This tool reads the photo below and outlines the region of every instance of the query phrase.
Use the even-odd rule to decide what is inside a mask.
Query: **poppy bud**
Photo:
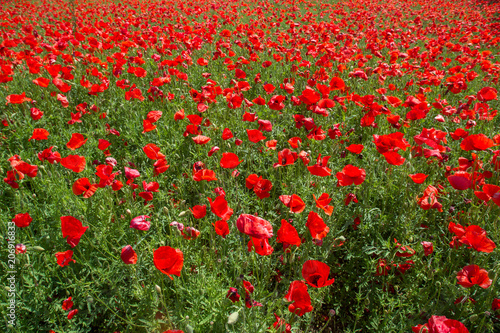
[[[161,294],[162,291],[160,286],[156,285],[155,284],[155,289],[158,294]]]
[[[132,213],[130,209],[127,209],[126,211],[130,216]]]
[[[163,207],[163,211],[165,215],[167,215],[169,211],[167,207]]]

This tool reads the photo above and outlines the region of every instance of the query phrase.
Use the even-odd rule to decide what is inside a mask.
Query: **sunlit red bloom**
[[[236,223],[239,231],[253,238],[262,239],[267,239],[273,237],[273,231],[272,226],[268,221],[256,216],[248,214],[241,214],[238,218]]]
[[[433,209],[435,208],[436,209],[440,212],[442,212],[442,204],[437,201],[439,194],[439,192],[437,188],[431,185],[430,185],[424,190],[424,194],[420,197],[417,198],[417,202],[420,207],[425,210]]]
[[[422,173],[419,173],[415,174],[410,174],[409,176],[412,180],[413,182],[417,184],[421,184],[425,181],[428,176]]]
[[[84,145],[88,139],[85,139],[83,135],[79,133],[73,133],[71,138],[66,145],[68,149],[74,150]]]
[[[154,255],[153,259],[155,267],[163,273],[169,276],[173,281],[172,275],[180,277],[184,259],[182,251],[178,249],[175,249],[169,246],[162,246],[154,251]]]
[[[248,252],[251,252],[253,248],[258,255],[266,256],[272,254],[274,250],[270,245],[268,241],[268,239],[260,239],[253,237],[252,236],[250,241],[249,241],[247,245],[248,249]]]
[[[299,316],[301,316],[308,312],[311,312],[313,309],[310,296],[307,290],[307,285],[302,281],[294,281],[290,284],[288,292],[284,297],[287,301],[293,302],[288,308],[290,312],[294,313]]]
[[[29,226],[33,219],[32,218],[29,214],[30,213],[19,213],[21,214],[16,214],[12,220],[17,227],[21,228]]]
[[[82,222],[75,218],[71,216],[63,216],[59,219],[61,219],[61,229],[63,238],[67,238],[67,242],[71,247],[75,247],[79,242],[81,238],[89,226],[83,227]]]
[[[286,98],[286,96],[278,95],[274,95],[269,101],[267,105],[268,105],[271,110],[279,111],[283,109],[285,106],[283,102]]]
[[[84,199],[85,198],[89,198],[94,194],[97,189],[97,184],[91,184],[88,178],[80,178],[74,182],[73,187],[72,185],[72,190],[75,195],[79,195],[83,194]]]
[[[286,220],[282,219],[281,222],[281,226],[277,232],[277,242],[279,243],[283,243],[283,247],[285,251],[289,246],[294,245],[298,247],[300,246],[302,242],[300,238],[296,229],[289,223]]]
[[[333,211],[334,207],[329,205],[329,204],[332,200],[332,198],[330,198],[329,194],[325,193],[322,193],[320,197],[317,199],[313,193],[313,197],[316,203],[316,207],[321,209],[329,216],[331,216]]]
[[[225,198],[226,197],[222,195],[218,195],[216,199],[212,201],[212,200],[213,199],[209,198],[208,199],[210,203],[210,207],[212,212],[213,213],[222,219],[226,221],[228,221],[233,213],[233,209],[230,208]]]
[[[193,175],[193,180],[198,181],[203,181],[201,180],[209,181],[213,181],[217,180],[216,176],[214,171],[207,169],[203,169],[198,171]]]
[[[281,166],[292,165],[297,159],[297,153],[293,152],[289,149],[283,149],[282,151],[278,152],[278,160],[279,162],[274,164],[273,167],[276,168]]]
[[[457,283],[466,288],[469,288],[475,285],[479,285],[481,288],[486,289],[491,285],[492,281],[489,277],[487,271],[481,268],[477,265],[467,265],[462,270],[457,273],[457,278],[458,282]]]
[[[196,205],[192,207],[194,208],[189,208],[189,209],[192,213],[195,219],[200,219],[206,216],[206,205]]]
[[[196,144],[203,145],[207,143],[211,140],[209,137],[201,135],[198,135],[192,138],[192,139]]]
[[[364,147],[362,144],[352,144],[347,147],[346,146],[346,150],[350,151],[350,152],[355,154],[359,154],[363,151]]]
[[[312,166],[308,166],[307,168],[312,175],[320,176],[321,177],[325,177],[331,175],[332,170],[327,167],[328,161],[330,158],[330,156],[326,156],[322,158],[321,159],[321,154],[319,154],[316,164]]]
[[[453,175],[451,175],[447,177],[447,179],[450,184],[454,189],[462,191],[465,190],[469,189],[472,185],[471,175],[468,173],[464,171],[458,171]]]
[[[122,261],[126,264],[136,264],[137,260],[137,255],[132,246],[128,245],[127,245],[123,247],[121,251],[121,257]]]
[[[403,164],[405,162],[405,158],[404,158],[398,153],[394,151],[389,151],[382,154],[386,160],[389,164],[398,166]]]
[[[218,220],[220,221],[216,221],[214,225],[214,223],[211,224],[214,226],[216,234],[224,238],[230,233],[229,226],[227,222],[223,220]]]
[[[256,143],[258,142],[266,139],[265,135],[264,137],[261,131],[256,129],[246,129],[249,141]]]
[[[326,264],[322,262],[314,260],[308,260],[303,264],[302,271],[302,276],[307,284],[315,288],[319,288],[327,286],[333,284],[335,280],[333,278],[328,281],[328,277],[330,272],[330,267]]]
[[[26,95],[24,91],[21,95],[17,95],[13,94],[6,96],[6,97],[7,102],[6,105],[11,104],[21,104],[25,102],[29,102],[33,100],[31,99],[26,97]]]
[[[431,316],[427,324],[422,325],[418,325],[412,328],[412,333],[469,333],[469,330],[460,322],[456,320],[446,318],[445,316]]]
[[[149,159],[154,160],[164,159],[165,157],[165,155],[160,152],[160,148],[154,144],[153,143],[149,143],[143,147],[143,151]]]
[[[306,226],[309,230],[313,239],[320,241],[327,235],[330,229],[329,228],[324,222],[322,218],[316,213],[312,211],[311,211],[308,216],[307,223],[306,221]]]
[[[76,173],[78,173],[84,170],[86,165],[86,161],[84,156],[74,155],[69,155],[61,160],[61,165],[66,168],[71,170]]]
[[[220,161],[220,166],[223,168],[232,169],[238,166],[244,160],[239,160],[238,156],[236,154],[229,152],[225,152],[227,153],[223,153],[223,155]]]
[[[365,170],[354,166],[349,164],[343,168],[342,172],[337,172],[336,176],[338,180],[338,185],[341,186],[348,186],[354,183],[355,185],[359,185],[364,182],[366,175],[366,174]]]
[[[70,320],[78,313],[78,309],[73,309],[75,310],[72,310],[68,313],[67,318],[69,320]]]
[[[64,311],[68,311],[72,308],[74,304],[72,300],[72,297],[68,297],[70,298],[65,299],[62,304],[62,308]]]
[[[306,205],[305,204],[301,198],[297,195],[295,194],[291,194],[293,195],[283,195],[279,196],[279,200],[287,207],[289,208],[291,213],[300,213],[304,210]]]
[[[47,161],[51,164],[58,163],[62,160],[61,155],[57,152],[52,152],[53,146],[50,147],[38,153],[38,157],[40,161]]]
[[[477,96],[478,100],[482,102],[487,101],[496,100],[497,98],[497,91],[495,88],[491,87],[485,87],[478,91]]]
[[[452,242],[453,244],[458,246],[462,244],[469,246],[477,251],[482,252],[491,253],[496,247],[495,243],[487,237],[486,231],[479,226],[475,225],[472,225],[465,228],[459,224],[455,224],[454,222],[450,222],[448,226],[449,231],[455,234],[454,240]],[[459,244],[455,243],[455,240],[459,241]]]
[[[246,187],[249,189],[253,189],[254,193],[261,199],[266,198],[270,196],[270,192],[273,186],[271,182],[268,180],[256,175],[257,174],[250,174],[246,179]]]
[[[73,252],[72,250],[68,250],[64,252],[57,252],[55,255],[57,260],[57,264],[62,267],[68,266],[71,262],[75,263],[76,262],[73,258],[72,260]]]
[[[151,222],[146,219],[150,218],[151,217],[147,215],[141,215],[132,219],[130,223],[130,228],[133,228],[137,230],[146,231],[150,229]]]
[[[485,150],[494,146],[494,141],[490,139],[486,136],[483,134],[472,134],[463,139],[460,145],[461,149],[462,149],[466,151],[477,150]]]
[[[35,128],[31,137],[30,137],[28,141],[35,140],[48,140],[49,132],[46,130],[42,128]]]

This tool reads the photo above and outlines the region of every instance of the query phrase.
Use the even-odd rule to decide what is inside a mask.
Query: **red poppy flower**
[[[272,124],[269,120],[265,120],[259,119],[258,122],[259,126],[258,130],[261,131],[271,132],[272,130]]]
[[[196,205],[192,208],[189,208],[189,209],[192,213],[195,219],[200,219],[206,216],[206,205]]]
[[[348,186],[354,183],[355,185],[359,185],[364,182],[366,175],[366,174],[365,170],[354,166],[349,164],[343,168],[342,172],[337,172],[336,176],[338,180],[338,186]]]
[[[308,312],[311,312],[313,309],[310,296],[307,290],[307,285],[302,281],[293,281],[290,285],[287,293],[284,298],[288,301],[294,302],[288,306],[290,312],[294,313],[299,316],[301,316]]]
[[[192,138],[192,139],[196,144],[203,145],[207,143],[211,140],[210,138],[202,135],[197,135],[197,136]]]
[[[489,279],[488,273],[486,270],[482,269],[477,265],[467,265],[462,270],[457,273],[458,284],[466,288],[470,288],[474,285],[479,285],[481,288],[486,289],[491,285],[492,281],[493,280]]]
[[[72,216],[63,216],[59,219],[61,219],[61,229],[63,238],[67,238],[67,242],[71,247],[75,247],[79,242],[81,238],[89,226],[83,227],[82,222]]]
[[[221,195],[220,195],[213,201],[213,203],[211,198],[206,198],[209,200],[212,213],[213,213],[222,219],[226,221],[228,221],[233,213],[233,209],[229,208],[228,204],[225,198],[225,196]]]
[[[29,102],[33,100],[31,99],[26,97],[26,95],[24,91],[21,95],[17,95],[13,94],[6,96],[6,97],[7,102],[6,105],[11,104],[21,104],[25,102]]]
[[[257,174],[250,174],[246,179],[246,187],[249,189],[253,189],[254,193],[261,199],[266,198],[270,196],[270,193],[269,193],[273,186],[271,182],[268,180],[256,175]]]
[[[312,166],[307,167],[308,171],[313,175],[324,177],[331,175],[331,171],[332,170],[327,167],[328,161],[330,158],[330,156],[326,156],[322,158],[321,159],[321,154],[319,154],[316,164]]]
[[[468,136],[464,139],[462,141],[460,145],[461,149],[466,150],[464,151],[479,150],[485,150],[494,146],[494,142],[486,136],[483,134],[474,134]]]
[[[452,333],[450,332],[457,333],[469,333],[469,330],[460,322],[456,320],[446,318],[445,316],[431,316],[427,324],[422,325],[418,325],[412,328],[412,333]]]
[[[121,253],[121,257],[122,261],[126,264],[136,264],[137,260],[137,255],[132,246],[128,245],[127,245],[123,247]]]
[[[73,309],[75,310],[71,310],[68,314],[67,319],[70,320],[78,313],[78,309]]]
[[[21,228],[29,226],[33,219],[32,218],[29,214],[30,213],[19,213],[21,214],[16,214],[12,220],[17,227]]]
[[[282,166],[291,165],[296,161],[298,156],[296,152],[292,152],[291,150],[286,148],[279,152],[278,153],[278,163],[276,163],[272,166],[275,168]]]
[[[320,241],[327,235],[329,231],[329,227],[325,224],[322,218],[316,213],[312,211],[311,211],[308,216],[307,223],[306,221],[306,226],[309,230],[313,239]]]
[[[139,230],[146,231],[150,229],[150,226],[151,222],[146,220],[151,217],[143,214],[132,219],[130,223],[130,228],[135,228],[133,229]]]
[[[62,304],[62,308],[64,311],[68,311],[72,308],[74,304],[72,300],[72,297],[70,297],[65,300],[64,300]]]
[[[465,228],[459,224],[456,224],[450,221],[448,228],[449,231],[455,234],[454,240],[458,240],[462,244],[464,244],[471,247],[477,251],[482,252],[491,253],[496,247],[495,243],[487,237],[486,231],[479,226],[475,225],[472,225]],[[455,244],[455,242],[452,243]]]
[[[279,196],[279,200],[287,207],[289,208],[291,213],[300,213],[304,210],[306,205],[305,204],[301,198],[297,195],[295,194],[291,194],[293,195],[283,195]]]
[[[193,180],[198,181],[203,181],[201,180],[209,181],[213,181],[217,180],[216,176],[214,171],[207,169],[203,169],[201,170],[196,172],[193,176]]]
[[[216,233],[217,234],[224,238],[230,233],[229,227],[227,222],[223,220],[218,220],[220,221],[216,221],[214,225],[214,223],[211,224],[214,226]]]
[[[317,200],[315,196],[313,193],[313,197],[316,203],[316,207],[321,209],[329,216],[331,216],[334,208],[333,206],[328,205],[332,200],[327,193],[322,193],[320,197]]]
[[[57,259],[57,263],[62,267],[68,266],[71,262],[77,262],[73,259],[72,258],[73,252],[72,250],[68,250],[64,252],[57,252],[55,255]]]
[[[89,198],[94,194],[97,189],[97,184],[91,184],[88,178],[80,178],[74,182],[73,187],[72,185],[72,190],[75,195],[79,195],[83,194],[84,199],[85,198]]]
[[[433,253],[433,244],[432,242],[422,241],[421,244],[423,246],[424,250],[424,255],[427,256],[428,256]]]
[[[397,166],[401,165],[405,162],[405,158],[398,154],[397,152],[393,151],[389,151],[382,154],[386,160],[389,164]]]
[[[254,238],[261,239],[267,239],[273,237],[273,232],[272,225],[268,221],[263,219],[259,217],[248,214],[241,214],[237,220],[237,227],[239,231]]]
[[[200,234],[200,231],[192,227],[186,227],[181,230],[181,233],[184,239],[189,240],[197,238]]]
[[[161,153],[160,152],[160,148],[154,144],[153,143],[149,143],[143,147],[143,150],[147,157],[152,160],[164,159],[165,157],[165,155]]]
[[[156,122],[157,121],[161,118],[162,114],[162,112],[157,110],[153,110],[148,113],[146,118],[152,123]]]
[[[363,151],[364,147],[362,144],[350,144],[346,149],[352,153],[356,154],[360,154]]]
[[[42,128],[35,128],[31,137],[30,137],[28,141],[35,140],[48,140],[49,132],[46,130]]]
[[[281,226],[279,230],[277,232],[277,242],[279,243],[283,243],[283,249],[286,250],[289,246],[294,245],[298,247],[300,246],[302,242],[300,238],[296,229],[289,223],[286,220],[282,219],[281,222]]]
[[[84,170],[86,165],[86,161],[84,156],[74,155],[69,155],[61,160],[61,165],[66,168],[71,170],[76,173],[78,173]]]
[[[50,82],[50,80],[46,78],[42,77],[32,80],[33,83],[43,88],[47,88],[49,86]]]
[[[176,121],[184,119],[185,117],[184,109],[182,109],[178,111],[174,114],[174,120]]]
[[[485,87],[478,91],[477,96],[478,100],[482,102],[494,100],[498,99],[497,98],[497,91],[495,88],[491,87]]]
[[[267,105],[268,105],[271,110],[279,111],[283,109],[285,106],[283,102],[286,98],[286,96],[278,95],[274,95],[269,101]]]
[[[428,176],[422,173],[419,173],[415,174],[410,174],[409,176],[412,180],[413,182],[417,184],[421,184],[425,181]]]
[[[246,129],[249,141],[256,143],[258,142],[266,139],[265,135],[264,137],[261,131],[256,129]]]
[[[272,328],[273,326],[274,331],[282,333],[292,333],[291,329],[291,325],[285,322],[285,320],[280,318],[275,312],[274,314],[276,320],[273,324]],[[267,328],[270,330],[271,328],[272,327]]]
[[[106,150],[111,144],[110,142],[104,139],[99,139],[98,142],[98,149],[101,150]]]
[[[44,114],[42,111],[36,108],[31,108],[30,111],[30,115],[32,119],[36,121],[37,120],[41,119]]]
[[[328,281],[328,277],[330,272],[330,267],[326,264],[322,262],[314,260],[307,260],[303,265],[302,272],[302,276],[307,284],[315,288],[319,288],[333,284],[335,280],[333,278]]]
[[[225,128],[223,131],[222,135],[222,139],[225,140],[227,140],[233,137],[233,134],[229,128]]]
[[[464,171],[458,171],[453,175],[448,176],[447,179],[452,187],[457,190],[463,191],[469,189],[472,185],[471,175],[468,173]]]
[[[238,293],[238,292],[237,288],[231,287],[230,287],[227,293],[226,298],[228,298],[234,303],[240,301],[240,296]]]
[[[238,166],[244,160],[239,161],[239,159],[237,155],[233,153],[229,152],[225,152],[227,153],[223,153],[223,155],[220,161],[220,166],[223,168],[232,169]]]
[[[431,185],[430,185],[424,190],[424,194],[420,197],[417,198],[417,203],[422,209],[427,210],[436,208],[439,212],[442,212],[442,204],[437,201],[439,194],[439,192],[437,188]]]
[[[182,251],[168,246],[162,246],[154,251],[154,257],[153,259],[155,267],[163,273],[169,276],[173,281],[172,275],[180,277],[184,259]]]
[[[38,156],[39,160],[43,162],[43,161],[47,160],[50,164],[59,163],[61,160],[61,155],[57,152],[52,152],[53,146],[50,147],[38,153]]]
[[[248,249],[248,252],[251,252],[254,248],[256,253],[263,256],[267,256],[273,253],[274,249],[269,245],[268,239],[260,239],[252,237],[251,238],[247,245]]]

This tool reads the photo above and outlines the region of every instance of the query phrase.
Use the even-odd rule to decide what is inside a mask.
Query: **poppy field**
[[[0,161],[0,258],[2,332],[185,332],[429,332],[500,332],[500,127],[498,87],[500,75],[500,5],[497,1],[395,0],[322,1],[286,0],[270,1],[172,0],[19,0],[0,3]]]

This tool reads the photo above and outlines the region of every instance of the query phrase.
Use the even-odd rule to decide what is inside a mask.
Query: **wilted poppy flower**
[[[200,234],[200,231],[192,227],[186,227],[181,230],[181,233],[184,239],[189,240],[197,238]]]
[[[261,239],[267,239],[273,237],[273,232],[272,225],[268,221],[263,219],[259,217],[248,214],[241,214],[237,220],[237,227],[239,231],[254,238]]]
[[[89,226],[83,227],[82,222],[72,216],[63,216],[59,219],[61,219],[61,229],[63,238],[67,238],[67,242],[71,247],[75,247],[79,242],[81,238]]]
[[[162,246],[154,251],[154,259],[153,257],[155,267],[163,273],[169,276],[173,281],[172,275],[180,277],[184,259],[182,251],[168,246]]]
[[[137,255],[132,246],[128,245],[127,245],[123,247],[121,253],[121,257],[122,261],[126,264],[136,264],[137,260]]]
[[[432,242],[422,241],[421,244],[423,246],[424,250],[424,255],[427,256],[428,256],[433,253],[433,244]]]
[[[306,221],[306,226],[309,230],[313,239],[320,241],[327,235],[329,231],[329,227],[325,224],[322,218],[316,213],[312,211],[311,211],[308,216],[307,223]]]
[[[227,293],[226,298],[228,298],[234,303],[240,301],[240,296],[238,293],[238,289],[233,287],[230,287]]]
[[[325,177],[331,175],[331,171],[332,170],[327,167],[328,161],[330,158],[330,156],[326,156],[322,158],[321,159],[321,154],[319,154],[316,164],[312,166],[307,167],[307,168],[312,175],[320,176],[321,177]]]
[[[329,216],[331,216],[334,208],[333,206],[328,205],[332,200],[327,193],[322,193],[320,197],[317,199],[313,193],[313,197],[316,203],[316,207],[321,209]]]
[[[461,149],[466,150],[464,151],[479,150],[485,150],[494,146],[494,142],[486,136],[483,134],[474,134],[468,136],[464,139],[462,141],[460,145]]]
[[[462,270],[457,273],[458,284],[466,288],[470,288],[474,285],[478,285],[482,288],[486,289],[491,285],[492,281],[488,276],[488,272],[486,270],[482,269],[477,265],[467,265]]]
[[[21,243],[17,244],[16,244],[15,248],[15,252],[16,256],[18,254],[22,254],[26,253],[26,246],[23,244],[19,244]]]
[[[130,223],[130,228],[133,228],[139,230],[146,231],[150,229],[150,226],[151,222],[146,220],[151,217],[143,214],[132,219]]]
[[[270,245],[268,241],[268,239],[260,239],[253,237],[250,238],[252,239],[248,242],[247,246],[248,248],[248,252],[251,252],[254,248],[256,253],[260,255],[265,256],[272,254],[274,250]]]
[[[76,173],[78,173],[84,170],[86,165],[86,161],[84,156],[74,155],[69,155],[61,160],[61,165],[66,168],[71,170]]]
[[[72,258],[73,252],[72,250],[68,250],[64,252],[57,252],[55,255],[57,259],[57,263],[62,267],[68,266],[71,262],[77,262],[73,259]]]
[[[224,238],[230,233],[229,227],[227,222],[223,220],[218,220],[220,221],[216,221],[215,224],[213,222],[212,224],[214,227],[217,234]]]
[[[298,247],[300,246],[302,242],[300,238],[296,229],[289,223],[286,220],[282,219],[281,222],[281,226],[277,232],[277,242],[279,243],[283,243],[283,249],[286,250],[289,246],[294,245]]]
[[[33,219],[32,218],[29,214],[30,213],[19,213],[21,214],[16,214],[12,220],[17,227],[21,228],[29,226]]]
[[[228,204],[225,198],[225,196],[221,195],[220,195],[213,201],[213,203],[211,198],[206,198],[209,200],[212,213],[213,213],[219,217],[226,221],[228,221],[233,213],[233,209],[229,208]]]
[[[72,308],[74,304],[72,300],[72,297],[68,297],[70,298],[65,299],[62,304],[62,308],[64,311],[68,311]]]
[[[415,174],[410,174],[409,176],[413,181],[413,182],[417,184],[421,184],[425,181],[428,176],[422,173],[419,173]]]
[[[223,153],[223,155],[220,161],[220,166],[223,168],[232,169],[238,166],[244,160],[239,161],[239,159],[237,155],[233,153],[229,152],[225,152],[227,153]]]
[[[75,195],[79,195],[83,194],[84,199],[85,198],[89,198],[94,194],[97,189],[97,184],[91,184],[88,178],[80,178],[74,182],[73,187],[72,185],[72,190]]]
[[[287,207],[289,208],[291,213],[300,213],[304,210],[306,205],[305,204],[301,198],[297,195],[295,194],[291,194],[293,195],[283,195],[279,196],[279,200]]]
[[[86,143],[88,139],[85,139],[83,135],[79,133],[73,133],[71,138],[66,145],[68,149],[74,150],[81,147],[82,146]]]
[[[192,207],[194,208],[189,208],[189,209],[192,213],[195,219],[200,219],[206,216],[206,205],[196,205]]]
[[[354,183],[355,185],[359,185],[364,182],[366,175],[366,174],[365,170],[354,166],[349,164],[343,168],[342,172],[337,172],[336,176],[338,180],[338,185],[341,186],[348,186]]]
[[[307,290],[307,285],[302,281],[293,281],[290,285],[287,293],[284,298],[288,301],[294,302],[288,306],[290,312],[294,313],[299,316],[301,316],[308,312],[311,312],[313,309],[310,296]]]
[[[326,264],[322,262],[314,260],[307,260],[303,265],[302,272],[302,276],[305,280],[307,284],[315,288],[319,288],[333,284],[335,280],[333,278],[328,281],[328,277],[330,272],[330,267]]]

